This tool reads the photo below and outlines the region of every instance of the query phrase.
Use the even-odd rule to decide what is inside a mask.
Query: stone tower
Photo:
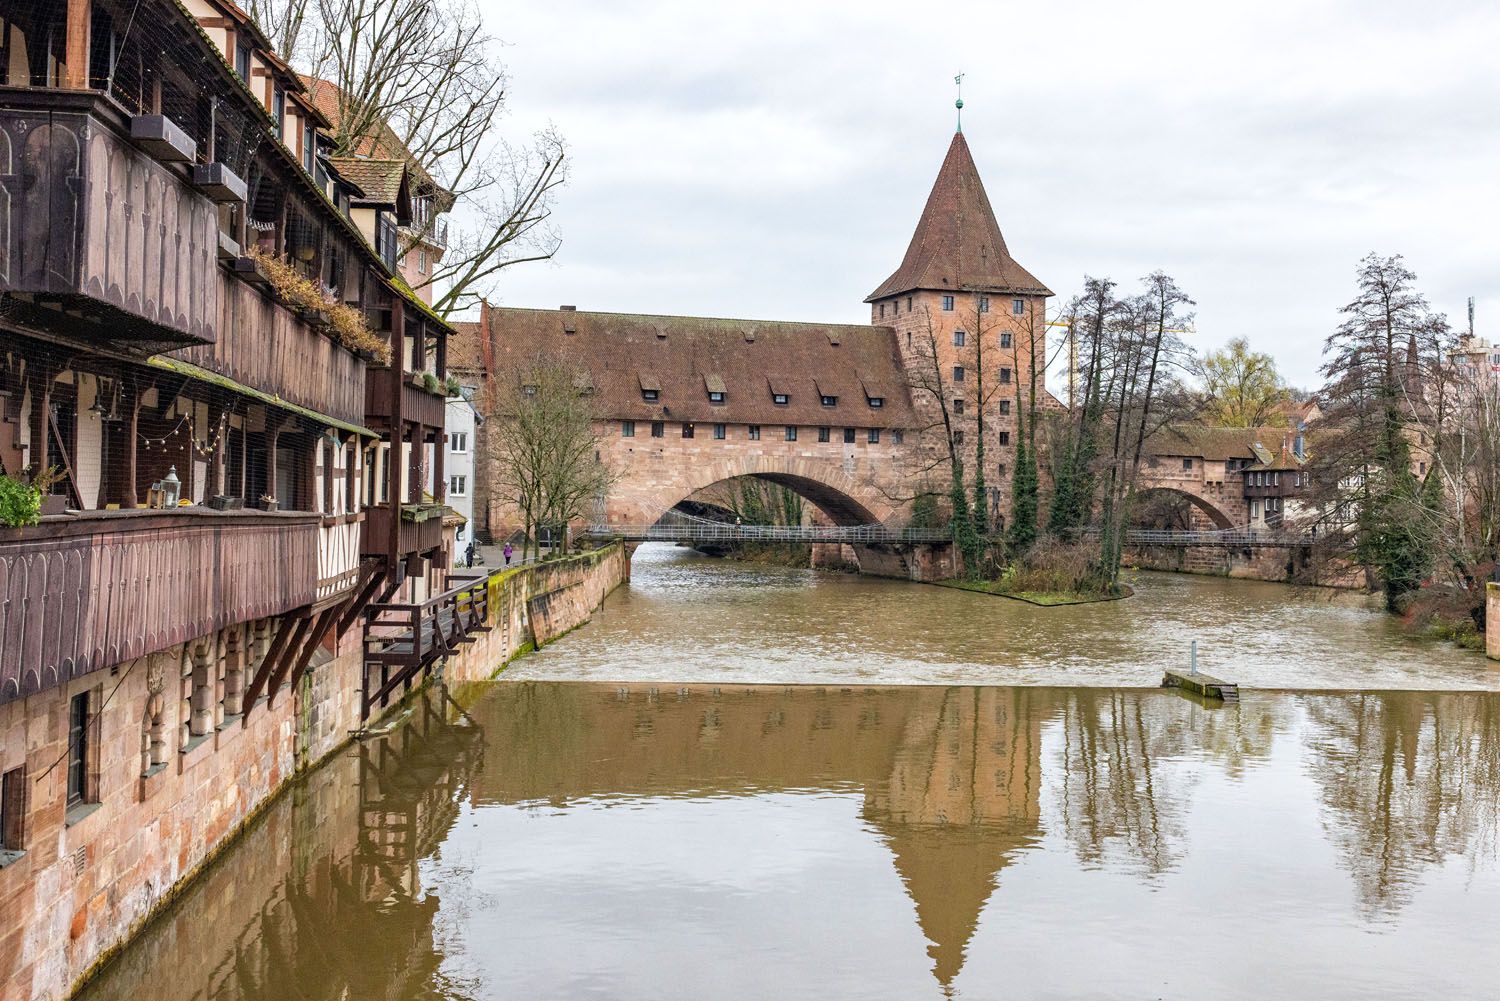
[[[1018,438],[1018,421],[1035,396],[1036,408],[1055,404],[1044,388],[1046,301],[1053,293],[1011,256],[962,132],[956,131],[900,266],[868,298],[872,323],[893,328],[913,387],[912,395],[921,420],[922,472],[942,491],[948,482],[946,455],[950,433],[968,479],[973,479],[981,414],[985,441],[985,478],[990,489],[990,510],[998,524],[1009,512],[1012,463]],[[1037,360],[1034,391],[1031,380],[1033,351]]]

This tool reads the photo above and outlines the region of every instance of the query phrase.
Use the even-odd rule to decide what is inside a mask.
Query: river
[[[682,547],[643,545],[633,558],[634,580],[574,635],[513,667],[513,677],[535,679],[872,684],[955,684],[1156,686],[1165,666],[1188,667],[1191,641],[1198,640],[1200,669],[1248,687],[1287,689],[1500,689],[1500,671],[1480,654],[1409,635],[1370,598],[1345,591],[1182,574],[1142,573],[1130,579],[1136,594],[1127,600],[1045,608],[1006,598],[868,577],[718,561]]]
[[[1241,664],[1321,687],[1352,683],[1342,657],[1358,654],[1409,687],[1481,686],[1484,671],[1439,645],[1401,642],[1379,615],[1348,599],[1263,585],[1152,575],[1130,601],[1052,611],[930,587],[710,563],[668,551],[638,554],[633,584],[610,599],[602,617],[507,671],[507,681],[425,692],[391,734],[353,745],[282,796],[91,984],[85,998],[305,999],[309,1001],[509,999],[1340,998],[1493,997],[1500,896],[1500,695],[1482,691],[1246,692],[1241,706],[1222,708],[1152,688],[1078,687],[1079,674],[1148,685],[1182,638],[1217,622],[1221,644],[1255,642]],[[926,684],[967,666],[1004,685]],[[1070,639],[1100,648],[1070,655],[1068,671],[1045,665],[1046,649],[1068,650]],[[714,673],[735,671],[822,684],[749,684]],[[1054,637],[1042,617],[1062,612],[1068,625]],[[1072,687],[1019,684],[1065,676]]]

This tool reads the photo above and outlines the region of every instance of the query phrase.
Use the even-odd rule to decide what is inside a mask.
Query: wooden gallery
[[[435,192],[395,161],[344,161],[333,154],[329,116],[236,5],[208,0],[21,0],[0,9],[0,792],[0,997],[63,996],[296,769],[342,743],[369,712],[433,661],[421,624],[464,599],[445,570],[443,436],[448,328],[401,277],[396,234],[431,215]],[[404,647],[387,636],[376,644],[411,656],[366,657],[371,609],[417,630]]]

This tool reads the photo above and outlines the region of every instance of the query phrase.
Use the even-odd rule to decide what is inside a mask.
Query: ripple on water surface
[[[1186,666],[1190,641],[1199,642],[1200,667],[1248,687],[1302,689],[1500,689],[1500,673],[1480,654],[1404,634],[1395,620],[1362,595],[1319,588],[1174,574],[1142,574],[1134,582],[1136,596],[1121,601],[1043,608],[1012,600],[905,582],[714,560],[687,550],[661,544],[641,546],[633,558],[633,581],[613,593],[591,623],[507,670],[506,678],[797,683],[963,683],[1049,685],[1155,686],[1167,666]]]

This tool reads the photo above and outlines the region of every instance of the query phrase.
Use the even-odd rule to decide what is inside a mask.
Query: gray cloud
[[[1061,295],[1076,290],[1083,274],[1107,274],[1126,285],[1158,266],[1172,273],[1199,300],[1200,347],[1241,335],[1276,355],[1293,382],[1314,385],[1321,344],[1349,293],[1355,262],[1368,250],[1405,254],[1433,303],[1459,323],[1468,294],[1480,297],[1480,316],[1500,315],[1497,263],[1500,76],[1491,67],[1500,35],[1500,8],[1491,2],[1399,3],[1382,0],[1271,0],[1253,5],[1154,0],[1131,4],[1076,0],[1039,4],[961,2],[928,9],[893,3],[767,2],[739,5],[663,0],[515,5],[484,1],[513,80],[508,134],[555,123],[571,144],[573,175],[555,214],[565,244],[554,264],[514,269],[499,292],[505,304],[863,322],[869,315],[860,300],[898,264],[953,130],[952,74],[965,71],[965,131],[1013,254]]]

